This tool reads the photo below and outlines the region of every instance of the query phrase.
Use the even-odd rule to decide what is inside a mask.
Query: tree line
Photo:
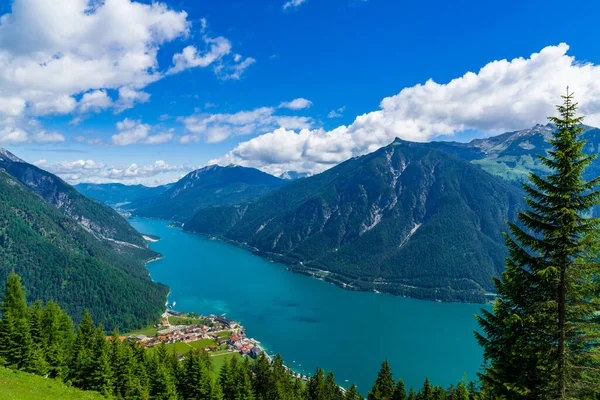
[[[149,350],[135,340],[121,340],[117,329],[108,339],[102,325],[95,325],[89,312],[85,311],[82,319],[76,330],[70,316],[52,301],[44,305],[39,300],[28,306],[19,275],[12,273],[8,279],[0,307],[0,366],[19,370],[59,380],[81,389],[99,392],[108,398],[120,399],[197,400],[358,400],[363,398],[355,385],[343,390],[337,383],[333,373],[317,369],[314,375],[303,381],[285,365],[279,354],[271,360],[263,353],[256,359],[231,357],[216,371],[208,352],[194,349],[181,360],[163,344]],[[473,400],[478,398],[476,384],[463,382],[446,389],[432,385],[427,379],[420,390],[406,389],[402,380],[394,381],[390,367],[385,361],[368,396],[368,400]]]

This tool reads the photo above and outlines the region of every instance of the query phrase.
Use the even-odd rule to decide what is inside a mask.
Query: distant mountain
[[[130,253],[142,258],[147,259],[157,255],[148,249],[148,245],[142,236],[124,219],[114,210],[107,206],[89,198],[80,193],[58,177],[33,165],[27,163],[4,149],[0,149],[0,168],[5,170],[9,174],[69,217],[75,220],[86,230],[98,238],[108,243],[116,249]]]
[[[306,172],[288,171],[285,172],[279,175],[279,178],[286,180],[294,180],[304,178],[310,176],[310,174]]]
[[[371,154],[349,160],[321,174],[292,182],[277,190],[246,204],[201,209],[185,226],[186,230],[217,236],[241,244],[263,255],[288,264],[293,271],[314,275],[348,288],[363,290],[374,290],[421,298],[460,301],[484,301],[486,292],[494,290],[490,276],[498,276],[503,269],[506,250],[502,233],[507,229],[505,221],[515,219],[517,210],[523,207],[523,193],[516,187],[455,156],[419,144],[398,140]]]
[[[174,184],[167,190],[154,198],[135,201],[125,207],[137,216],[150,217],[173,220],[184,222],[193,216],[199,208],[232,204],[247,201],[281,186],[285,181],[256,169],[237,166],[220,167],[214,164],[190,173]]]
[[[116,326],[124,332],[141,327],[156,320],[164,309],[165,298],[168,290],[165,286],[153,283],[143,262],[124,252],[115,251],[110,241],[98,239],[101,235],[89,227],[94,223],[82,215],[78,218],[72,216],[98,209],[98,215],[89,216],[106,223],[114,217],[97,203],[74,196],[63,183],[48,175],[41,174],[37,169],[21,165],[12,165],[12,169],[25,173],[20,177],[35,188],[33,190],[0,168],[0,286],[4,286],[9,273],[15,270],[22,278],[30,299],[55,300],[78,321],[82,315],[84,308],[88,308],[96,321],[101,322],[109,330]],[[9,153],[2,152],[3,166],[10,166],[6,159],[16,164],[24,164]],[[57,207],[38,195],[37,191],[61,200]]]
[[[149,187],[142,185],[127,185],[116,183],[100,184],[86,183],[82,183],[74,186],[80,193],[113,207],[127,203],[157,196],[167,190],[171,185],[166,185],[155,187]]]
[[[548,170],[537,157],[538,153],[545,155],[550,148],[549,138],[555,130],[554,126],[549,125],[536,125],[532,128],[503,134],[485,139],[477,139],[468,143],[446,142],[433,142],[425,144],[426,146],[454,154],[471,162],[491,173],[509,181],[522,181],[527,179],[531,171],[544,175]],[[583,137],[587,142],[584,151],[589,154],[597,154],[600,150],[600,129],[585,125]],[[586,171],[586,177],[590,179],[600,175],[600,160],[596,160]]]

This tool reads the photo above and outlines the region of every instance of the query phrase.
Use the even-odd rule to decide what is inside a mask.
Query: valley
[[[230,244],[173,228],[165,221],[134,217],[130,222],[137,230],[162,238],[157,242],[151,243],[151,247],[166,257],[147,265],[153,280],[167,284],[171,291],[168,302],[176,301],[178,309],[203,315],[224,315],[243,324],[250,336],[259,340],[269,354],[280,353],[293,370],[311,376],[317,366],[335,371],[338,384],[356,383],[362,393],[367,393],[382,360],[387,358],[398,376],[402,376],[408,386],[420,387],[425,376],[442,385],[454,383],[466,374],[468,379],[474,379],[481,363],[481,351],[471,335],[477,324],[472,316],[483,306],[472,304],[430,302],[382,294],[343,290],[323,281],[288,272],[285,267]]]

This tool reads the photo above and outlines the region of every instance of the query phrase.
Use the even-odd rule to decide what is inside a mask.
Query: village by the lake
[[[168,308],[162,316],[160,321],[155,325],[131,333],[125,336],[120,336],[119,340],[134,340],[150,350],[163,344],[169,352],[174,353],[180,361],[185,360],[186,354],[195,348],[208,353],[212,360],[213,365],[218,369],[226,360],[235,357],[248,357],[255,361],[263,352],[268,360],[272,363],[272,356],[268,354],[258,341],[247,336],[246,330],[239,322],[228,319],[224,316],[211,315],[207,316],[199,315],[193,312],[188,313],[180,312]],[[299,379],[306,380],[307,376],[295,372],[291,372]],[[112,336],[107,336],[106,340],[112,340]]]

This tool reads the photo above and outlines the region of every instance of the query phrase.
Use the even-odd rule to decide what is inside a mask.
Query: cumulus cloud
[[[153,164],[143,165],[134,164],[118,166],[110,165],[92,160],[86,160],[64,161],[52,164],[45,160],[39,160],[33,164],[58,175],[70,183],[75,184],[84,182],[97,183],[119,182],[127,184],[136,184],[157,185],[172,182],[185,173],[186,173],[196,168],[192,166],[176,165],[171,165],[162,160],[155,161]]]
[[[43,0],[15,0],[12,5],[12,12],[4,15],[0,21],[0,85],[3,101],[16,98],[25,103],[38,115],[72,112],[76,105],[73,95],[93,90],[110,88],[117,89],[124,86],[141,88],[161,77],[156,57],[159,47],[164,43],[188,34],[189,26],[186,13],[173,11],[162,3],[144,4],[129,0],[113,0],[100,3],[87,0],[75,0],[59,2],[50,2]]]
[[[151,125],[142,123],[141,120],[133,120],[126,118],[126,119],[117,123],[116,126],[118,133],[111,137],[111,143],[116,146],[126,146],[136,144],[147,144],[149,145],[166,143],[172,140],[174,136],[173,131],[163,132],[152,135],[150,134],[153,129]]]
[[[0,129],[0,145],[4,146],[7,145],[22,143],[30,141],[26,132],[18,128],[6,126]]]
[[[0,118],[13,117],[23,121],[13,120],[13,131],[29,117],[78,113],[72,123],[77,124],[90,113],[97,112],[113,107],[117,113],[150,100],[150,94],[144,91],[145,87],[169,74],[193,67],[205,67],[214,63],[226,77],[239,78],[244,69],[252,63],[251,59],[231,54],[231,43],[224,37],[211,38],[206,33],[206,21],[202,20],[202,39],[207,48],[206,53],[189,46],[173,57],[174,67],[163,71],[159,66],[157,56],[164,44],[179,38],[189,38],[192,26],[185,11],[175,11],[161,1],[144,2],[132,0],[80,0],[58,1],[36,0],[13,0],[10,12],[0,16]],[[118,91],[118,99],[111,99],[108,90]],[[222,60],[228,54],[232,60]]]
[[[285,108],[293,110],[298,110],[310,108],[313,104],[310,100],[303,98],[298,98],[288,102],[284,102],[279,105],[279,108]]]
[[[95,90],[84,94],[78,104],[78,108],[81,113],[98,112],[111,107],[113,103],[111,98],[110,98],[105,90]]]
[[[127,109],[133,108],[136,103],[145,103],[149,101],[151,97],[149,93],[142,91],[133,89],[130,87],[123,87],[119,89],[119,95],[118,99],[115,104],[115,113],[119,113]]]
[[[286,2],[285,2],[283,6],[283,10],[287,10],[291,8],[296,8],[298,7],[307,1],[308,0],[290,0]]]
[[[229,61],[225,61],[225,57],[231,54],[232,50],[232,45],[230,41],[223,37],[212,37],[207,34],[207,21],[203,18],[201,21],[202,27],[201,31],[202,35],[202,39],[205,49],[200,51],[196,46],[191,45],[184,48],[182,52],[174,55],[172,60],[173,65],[167,72],[167,74],[174,74],[189,69],[200,67],[207,67],[214,64],[214,70],[217,75],[223,79],[240,79],[243,72],[251,65],[257,61],[250,57],[244,58],[238,54],[234,54]]]
[[[187,143],[200,141],[204,141],[208,143],[217,143],[233,136],[246,135],[264,133],[277,128],[282,127],[290,129],[299,129],[311,127],[315,121],[308,117],[286,116],[276,115],[276,109],[273,107],[262,107],[253,110],[234,113],[208,114],[198,113],[191,116],[179,119],[184,123],[186,131],[190,134],[183,136],[180,140],[181,143]]]
[[[578,62],[573,56],[567,55],[569,47],[565,44],[547,47],[527,58],[493,61],[486,65],[477,72],[469,72],[442,85],[430,79],[426,83],[403,89],[396,95],[383,99],[378,110],[357,117],[351,125],[339,127],[330,131],[319,129],[304,129],[299,131],[278,129],[242,143],[226,155],[214,161],[223,164],[233,163],[261,168],[269,172],[276,173],[291,169],[301,172],[320,172],[346,159],[373,151],[391,142],[396,137],[414,141],[427,141],[442,135],[448,136],[467,130],[475,130],[492,134],[521,129],[547,121],[547,116],[555,114],[554,104],[558,103],[568,84],[575,93],[580,105],[580,111],[587,116],[586,123],[600,126],[600,66],[589,63]]]

